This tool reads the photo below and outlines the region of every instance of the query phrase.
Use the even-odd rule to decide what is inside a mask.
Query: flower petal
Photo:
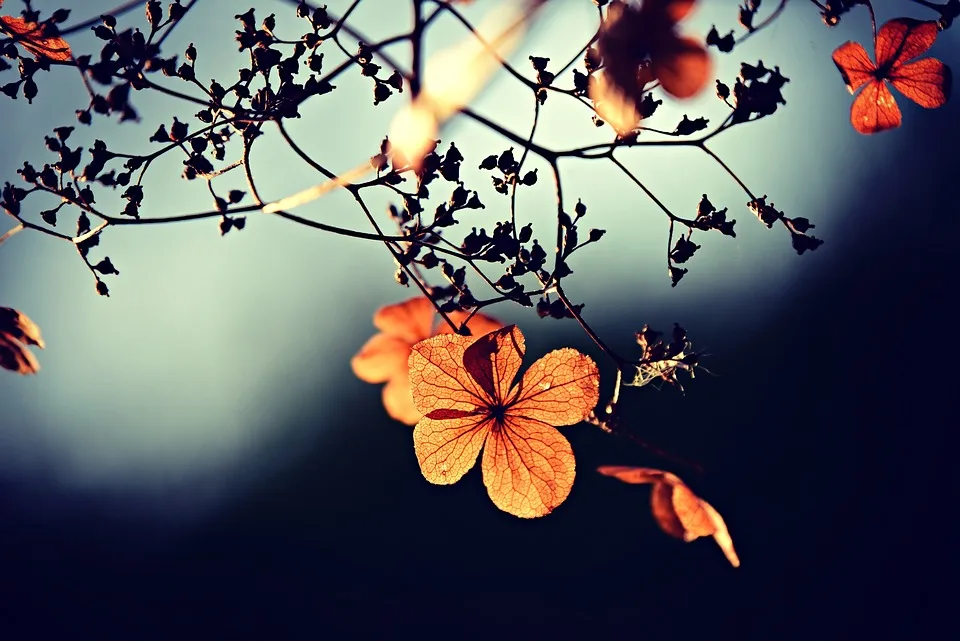
[[[508,412],[509,417],[520,416],[555,426],[575,424],[585,419],[595,407],[599,399],[599,371],[593,360],[572,348],[564,348],[549,353],[534,363],[526,372],[518,388],[516,400],[510,404]]]
[[[383,333],[378,333],[369,339],[355,356],[351,360],[351,367],[355,375],[362,380],[369,383],[378,383],[386,381],[406,371],[410,352],[410,344],[396,337]]]
[[[420,342],[413,346],[409,361],[409,375],[414,405],[424,415],[439,409],[470,411],[487,405],[485,394],[464,367],[464,353],[475,339],[454,334],[442,334]]]
[[[952,74],[950,68],[939,60],[932,58],[926,58],[897,68],[889,77],[890,82],[906,97],[925,108],[935,108],[943,106],[948,101],[952,85]]]
[[[833,53],[832,58],[849,90],[852,94],[864,84],[874,78],[876,67],[869,57],[863,46],[856,42],[849,41],[839,46]]]
[[[382,398],[385,409],[390,417],[405,424],[413,426],[423,417],[417,409],[413,401],[409,377],[405,367],[398,375],[390,380],[384,387],[382,391]]]
[[[892,94],[883,81],[874,80],[869,82],[855,99],[851,107],[851,123],[856,130],[863,134],[872,134],[901,126],[902,118],[901,113]]]
[[[659,80],[664,91],[679,99],[685,99],[693,97],[706,87],[711,77],[712,67],[709,53],[698,41],[691,38],[679,38],[652,58],[651,67],[654,74]]]
[[[374,314],[373,323],[378,329],[387,334],[398,338],[410,345],[430,337],[437,313],[435,307],[431,301],[425,297],[421,296],[399,303],[382,307]]]
[[[691,12],[697,0],[645,0],[641,9],[641,14],[649,15],[643,12],[649,11],[651,15],[662,15],[674,23],[681,21]]]
[[[484,450],[482,465],[484,483],[493,502],[500,509],[521,518],[532,518],[547,515],[568,497],[575,478],[575,461],[571,445],[557,429],[538,421],[519,417],[512,418],[490,430]]]
[[[524,351],[524,336],[514,324],[487,334],[475,340],[466,350],[463,357],[463,365],[470,376],[483,391],[488,403],[494,405],[503,404],[507,399],[522,362]]]
[[[917,57],[929,49],[936,40],[938,33],[937,23],[933,21],[921,21],[910,18],[897,18],[887,22],[878,31],[875,42],[876,59],[878,68],[886,68],[891,70]]]
[[[438,411],[445,416],[440,419],[424,417],[418,422],[413,432],[415,451],[423,476],[430,482],[436,484],[453,484],[473,467],[492,425],[489,415],[481,411],[465,412],[454,410]]]

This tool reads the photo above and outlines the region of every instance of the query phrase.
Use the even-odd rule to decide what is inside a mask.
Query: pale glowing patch
[[[266,214],[296,208],[319,198],[325,194],[339,187],[350,184],[362,177],[372,169],[368,161],[359,166],[325,182],[307,189],[264,206],[262,210]]]
[[[526,31],[526,25],[547,0],[527,0],[521,4],[514,0],[504,0],[499,7],[490,11],[482,22],[476,26],[476,32],[489,46],[489,50],[472,33],[463,41],[438,53],[426,63],[421,94],[395,118],[390,134],[393,145],[412,165],[417,165],[445,122],[473,99],[487,83],[499,66],[499,59],[507,57],[515,48]],[[373,170],[368,162],[364,160],[358,167],[335,178],[264,206],[262,212],[269,213],[292,209],[316,200],[339,187],[350,184]]]
[[[439,125],[436,117],[432,111],[416,103],[411,103],[402,109],[394,119],[389,137],[394,148],[406,158],[412,162],[424,156],[432,140],[436,139],[439,131]]]
[[[589,96],[595,104],[599,117],[611,125],[621,136],[637,128],[640,122],[641,118],[633,100],[622,93],[613,83],[606,80],[604,73],[595,74],[595,80],[590,87]]]
[[[438,52],[426,62],[420,95],[395,118],[389,134],[395,148],[413,165],[417,165],[436,137],[441,126],[474,98],[487,84],[500,65],[499,60],[507,58],[515,49],[526,31],[526,27],[533,14],[544,4],[546,0],[529,0],[523,3],[507,0],[489,12],[476,29],[479,38],[471,34],[459,43]],[[480,39],[488,44],[489,48],[484,46]]]

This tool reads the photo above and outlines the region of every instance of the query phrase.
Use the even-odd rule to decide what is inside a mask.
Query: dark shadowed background
[[[730,189],[720,203],[738,209],[738,240],[710,238],[709,252],[674,291],[633,254],[648,253],[661,266],[664,226],[645,203],[644,242],[618,238],[610,246],[638,274],[591,268],[586,257],[568,287],[591,321],[623,347],[644,322],[667,331],[675,320],[686,327],[712,373],[688,382],[685,396],[671,388],[624,391],[628,419],[642,437],[704,465],[702,477],[585,425],[563,428],[577,453],[578,477],[568,501],[547,518],[521,522],[491,506],[477,468],[453,487],[431,486],[420,476],[408,428],[389,421],[380,405],[379,387],[356,381],[347,361],[370,334],[373,309],[408,295],[389,282],[390,262],[378,247],[351,245],[319,267],[314,252],[343,243],[251,224],[239,249],[224,257],[213,225],[189,227],[138,252],[132,233],[100,244],[125,257],[110,300],[96,299],[80,268],[57,242],[16,237],[0,250],[0,304],[21,308],[43,327],[48,344],[36,379],[0,378],[4,415],[0,484],[0,638],[242,639],[424,636],[428,638],[718,638],[771,640],[801,638],[924,638],[953,625],[947,615],[956,600],[950,519],[957,483],[947,469],[949,425],[956,422],[953,318],[955,282],[957,107],[928,112],[904,104],[905,128],[872,138],[857,137],[846,119],[849,102],[828,55],[842,39],[867,36],[861,15],[842,33],[819,27],[813,9],[791,7],[774,37],[814,42],[776,58],[789,77],[788,55],[809,78],[791,80],[782,122],[732,133],[717,146],[730,153],[748,181],[791,214],[810,217],[826,244],[813,255],[793,256],[786,234],[765,233]],[[675,471],[724,515],[743,565],[733,570],[711,540],[679,543],[660,532],[649,514],[649,490],[593,474],[603,464],[652,465]],[[573,323],[540,320],[512,310],[502,315],[528,334],[527,363],[563,344],[597,357],[607,393],[610,369]],[[581,189],[600,227],[641,209],[640,196],[597,179]],[[40,146],[40,136],[17,132],[17,154],[4,161],[4,179]],[[221,309],[240,324],[220,335],[205,325],[202,342],[190,328]],[[182,265],[161,299],[137,278],[160,279],[168,262]],[[257,429],[227,443],[199,438],[245,422]],[[705,3],[705,24],[732,16],[727,3]],[[675,196],[691,212],[704,188],[696,184]],[[673,159],[657,169],[667,183],[689,166]],[[956,63],[953,31],[932,53]],[[503,147],[480,138],[465,164]],[[318,276],[331,266],[351,273],[346,284]],[[915,11],[911,3],[887,3],[884,18]],[[351,130],[376,142],[386,129],[381,124]],[[23,104],[0,103],[6,130]],[[207,207],[196,193],[177,207],[189,212]],[[737,58],[774,57],[770,42]],[[41,285],[29,270],[57,259]],[[311,178],[279,187],[275,197],[310,184]],[[80,323],[88,341],[82,344],[70,331]],[[111,395],[111,385],[127,385],[130,393]],[[124,326],[100,325],[119,313]],[[198,398],[177,396],[204,384]],[[161,353],[196,338],[181,353]],[[165,117],[144,123],[144,137]]]

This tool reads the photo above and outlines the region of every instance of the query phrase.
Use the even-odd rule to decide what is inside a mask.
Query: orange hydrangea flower
[[[357,378],[370,383],[386,383],[382,395],[384,407],[392,418],[409,425],[414,425],[421,419],[421,414],[414,405],[411,395],[408,371],[408,361],[413,345],[434,335],[452,333],[450,326],[439,317],[433,303],[423,296],[383,307],[374,314],[373,324],[382,332],[371,337],[351,361],[351,366]],[[477,312],[468,324],[473,339],[501,327],[502,323]],[[463,312],[453,312],[447,315],[455,323],[462,324],[470,314]]]
[[[855,93],[863,87],[851,106],[851,123],[858,133],[869,134],[900,127],[902,119],[901,112],[886,82],[890,83],[909,99],[925,108],[943,107],[949,97],[952,81],[951,68],[936,58],[926,58],[909,62],[925,52],[934,44],[939,30],[936,22],[901,18],[884,23],[875,36],[875,64],[860,43],[848,41],[835,50],[832,57],[850,92]]]
[[[707,85],[711,75],[711,61],[708,51],[697,39],[678,36],[676,25],[688,15],[695,5],[695,0],[644,0],[640,7],[618,0],[613,0],[608,7],[597,44],[604,65],[603,76],[595,84],[590,99],[619,107],[613,111],[623,111],[623,104],[635,110],[648,83],[658,80],[664,91],[676,98],[683,99],[693,97]]]
[[[732,539],[723,518],[711,505],[699,497],[679,478],[672,473],[650,468],[623,466],[603,466],[597,469],[599,473],[616,478],[626,483],[637,484],[652,483],[651,505],[654,518],[663,531],[670,535],[688,542],[704,536],[712,536],[715,540],[733,567],[739,567],[740,562],[733,545]]]
[[[474,465],[483,448],[482,473],[489,496],[498,508],[521,518],[545,516],[567,498],[575,478],[575,461],[571,445],[554,426],[572,425],[585,419],[596,405],[599,395],[599,372],[592,359],[568,347],[551,352],[533,364],[515,385],[524,353],[524,336],[515,325],[494,331],[473,341],[457,335],[436,336],[414,345],[409,363],[414,405],[424,415],[413,431],[415,451],[424,477],[433,484],[454,484]]]

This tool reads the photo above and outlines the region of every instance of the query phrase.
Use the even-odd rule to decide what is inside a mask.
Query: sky
[[[109,255],[122,275],[109,278],[110,298],[97,297],[90,274],[69,246],[32,232],[22,233],[0,248],[0,304],[22,310],[40,325],[48,348],[38,354],[43,368],[37,377],[4,376],[0,385],[0,476],[37,492],[130,497],[130,510],[146,504],[166,517],[199,513],[250,484],[259,471],[284,466],[306,445],[322,447],[329,425],[321,418],[310,426],[282,426],[276,417],[291,404],[313,402],[334,416],[343,385],[353,385],[347,360],[374,330],[369,319],[376,308],[412,295],[392,281],[392,260],[378,244],[334,236],[254,214],[243,231],[220,237],[215,221],[107,230],[94,256]],[[768,195],[788,215],[809,217],[828,244],[813,254],[794,255],[787,234],[764,228],[745,210],[746,196],[714,163],[694,149],[639,149],[621,156],[668,206],[691,217],[703,192],[738,220],[736,240],[708,234],[681,286],[671,289],[664,267],[667,223],[646,197],[621,177],[596,164],[564,165],[566,198],[587,203],[589,224],[609,231],[603,240],[576,259],[567,289],[600,333],[630,322],[666,326],[701,316],[706,308],[714,325],[748,332],[765,323],[797,281],[824,278],[852,223],[838,218],[839,204],[853,197],[846,188],[890,162],[914,118],[945,121],[952,111],[929,112],[904,104],[906,127],[876,140],[857,135],[848,124],[850,98],[829,56],[846,39],[868,40],[871,28],[864,15],[853,15],[834,30],[822,25],[812,6],[795,1],[773,25],[728,56],[713,54],[716,76],[732,84],[741,60],[779,67],[790,80],[783,91],[787,104],[771,119],[721,135],[710,145],[755,192]],[[337,80],[338,91],[308,104],[288,129],[301,145],[337,171],[347,171],[375,153],[406,93],[374,108],[369,82],[354,71]],[[71,70],[58,68],[43,76],[35,104],[3,98],[0,113],[6,126],[0,175],[14,183],[22,161],[45,162],[42,136],[58,125],[73,124],[73,111],[85,103],[83,88]],[[221,3],[201,2],[165,46],[172,53],[196,42],[198,78],[230,79],[243,59],[233,44],[234,22]],[[517,68],[530,75],[529,54],[565,61],[596,27],[595,8],[588,0],[555,0],[512,57]],[[160,123],[191,119],[194,109],[157,96],[133,94],[142,122],[120,124],[100,117],[93,128],[76,127],[71,143],[103,137],[129,153],[151,148],[146,139]],[[441,133],[463,150],[466,185],[478,189],[488,208],[462,217],[466,226],[492,226],[506,207],[476,166],[484,156],[506,149],[507,142],[460,117]],[[319,177],[272,135],[256,146],[250,162],[267,199],[281,198],[317,183]],[[143,217],[207,210],[212,205],[201,181],[185,182],[173,157],[150,168]],[[550,96],[536,140],[558,148],[609,140],[609,128],[596,130],[583,107]],[[475,110],[521,133],[530,128],[530,98],[512,78],[500,72],[474,103]],[[351,22],[374,38],[406,28],[406,4],[371,0],[360,6]],[[536,331],[545,350],[582,338],[573,324],[541,324],[532,312],[501,306],[491,313]],[[298,209],[298,214],[332,224],[365,230],[360,211],[340,192]],[[671,129],[684,113],[720,121],[725,109],[709,90],[692,102],[664,104],[649,124]],[[702,34],[714,23],[724,32],[737,18],[732,2],[703,1],[681,30]],[[549,226],[552,194],[549,180],[521,195],[521,214]],[[279,33],[299,35],[291,4],[266,1],[257,3],[257,17],[276,12]],[[450,20],[429,33],[428,50],[433,53],[470,35]],[[949,31],[933,50],[946,58],[956,47],[956,31]],[[70,38],[75,51],[93,50],[97,41],[88,33]],[[72,17],[107,11],[111,3],[90,1]],[[482,16],[495,2],[483,0],[463,9],[468,16]],[[122,16],[120,25],[145,27],[141,11]],[[876,3],[880,16],[893,17],[893,3]],[[221,180],[225,188],[243,186],[237,175]],[[630,333],[612,337],[613,345],[629,345]],[[388,200],[373,200],[383,221]],[[325,50],[330,64],[338,59],[330,44]],[[346,3],[330,1],[331,12]]]

